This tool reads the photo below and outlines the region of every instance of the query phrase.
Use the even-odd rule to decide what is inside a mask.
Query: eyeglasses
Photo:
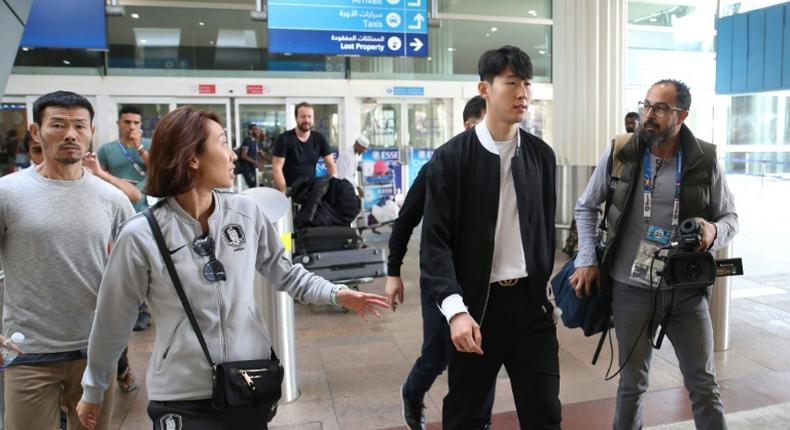
[[[192,244],[194,252],[201,257],[209,256],[209,260],[203,267],[202,272],[205,279],[211,282],[226,281],[226,273],[223,264],[214,256],[215,246],[214,240],[209,236],[202,236],[195,239]]]
[[[662,117],[667,114],[670,110],[677,111],[681,112],[685,110],[677,107],[671,106],[665,103],[661,102],[655,104],[651,104],[646,101],[639,101],[638,104],[638,108],[640,115],[645,115],[648,111],[652,109],[656,116]]]

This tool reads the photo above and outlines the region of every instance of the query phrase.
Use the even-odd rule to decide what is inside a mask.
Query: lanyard
[[[657,159],[657,166],[655,178],[651,175],[652,166],[649,148],[646,148],[644,154],[643,169],[644,189],[643,187],[644,198],[643,215],[646,227],[650,225],[652,206],[652,194],[655,180],[658,175],[658,171],[661,165],[661,160]],[[675,183],[675,187],[672,217],[672,234],[673,236],[679,223],[679,211],[682,171],[681,173],[683,153],[680,149],[676,155]]]
[[[120,148],[127,159],[131,164],[136,171],[143,177],[147,176],[146,175],[145,171],[141,168],[139,164],[133,159],[131,155],[123,144],[118,139],[117,143]]]

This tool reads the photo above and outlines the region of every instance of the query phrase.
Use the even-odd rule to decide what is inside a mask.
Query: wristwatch
[[[136,151],[140,154],[142,154],[145,150],[144,146],[141,144],[140,146],[136,148]]]

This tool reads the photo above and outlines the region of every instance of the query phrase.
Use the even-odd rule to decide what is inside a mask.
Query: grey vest
[[[611,199],[607,219],[606,239],[607,245],[599,265],[601,272],[601,287],[608,290],[611,283],[609,272],[616,257],[618,245],[618,232],[623,222],[628,222],[628,217],[634,215],[625,213],[642,181],[642,167],[644,146],[639,141],[638,137],[635,133],[620,150],[614,149],[612,168],[609,185],[611,193]],[[692,217],[700,217],[707,220],[711,219],[710,209],[711,187],[713,172],[716,167],[716,146],[695,138],[687,126],[683,124],[679,133],[680,144],[684,154],[681,174],[680,221]]]

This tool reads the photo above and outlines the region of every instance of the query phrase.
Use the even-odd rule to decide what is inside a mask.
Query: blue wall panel
[[[731,91],[747,91],[747,70],[748,48],[748,17],[746,14],[734,15],[732,67]]]
[[[734,17],[728,17],[718,20],[716,46],[716,93],[728,93],[731,91],[732,69],[732,50]]]
[[[784,24],[783,51],[782,72],[782,88],[790,88],[790,3],[785,5]]]
[[[764,66],[764,83],[763,88],[767,90],[781,88],[782,78],[782,46],[784,18],[784,6],[767,8],[765,26],[765,43]]]
[[[747,65],[747,89],[751,91],[758,91],[763,89],[764,81],[765,33],[765,10],[758,10],[748,14],[748,42]]]
[[[790,1],[783,4],[722,18],[717,21],[716,56],[716,93],[723,94],[749,93],[790,89]]]

